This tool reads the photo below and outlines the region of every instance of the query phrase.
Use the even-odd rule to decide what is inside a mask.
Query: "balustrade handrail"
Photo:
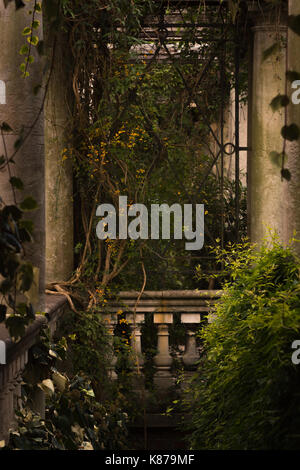
[[[144,364],[142,348],[142,326],[145,321],[145,316],[153,315],[153,322],[157,327],[157,353],[154,360],[157,370],[154,380],[160,389],[166,389],[172,384],[173,378],[171,373],[172,361],[169,344],[169,325],[173,323],[175,314],[180,315],[180,322],[186,326],[186,342],[182,356],[182,362],[187,371],[193,369],[199,357],[196,341],[196,328],[206,317],[210,323],[213,318],[213,306],[224,293],[220,290],[167,290],[163,291],[144,291],[140,297],[139,291],[126,291],[120,292],[116,299],[112,300],[107,303],[103,317],[107,323],[110,339],[112,343],[115,327],[119,320],[119,314],[124,315],[132,331],[131,345],[139,357],[139,367]],[[116,356],[111,361],[111,378],[117,378],[114,368],[116,363]]]
[[[57,322],[63,314],[67,302],[65,296],[59,295],[45,295],[45,315],[37,315],[34,321],[26,328],[25,333],[20,340],[16,342],[11,339],[9,333],[4,324],[0,324],[0,340],[5,342],[6,348],[6,364],[0,364],[0,439],[5,441],[8,437],[9,430],[14,423],[14,411],[21,394],[20,388],[22,380],[22,374],[28,361],[28,353],[31,347],[37,342],[41,330],[43,326],[47,325],[52,333],[55,331]]]

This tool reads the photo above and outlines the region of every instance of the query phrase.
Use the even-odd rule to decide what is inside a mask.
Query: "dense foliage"
[[[289,247],[283,248],[278,241],[273,240],[273,247],[264,246],[259,252],[247,245],[231,246],[230,252],[218,251],[218,259],[223,262],[230,279],[225,282],[224,289],[225,293],[216,309],[213,322],[203,329],[200,335],[206,351],[189,389],[189,407],[193,417],[191,445],[193,449],[297,449],[300,443],[299,428],[300,421],[299,392],[300,375],[299,367],[292,363],[292,342],[300,337],[300,302],[299,261]]]
[[[48,380],[43,381],[43,389],[49,393],[44,419],[37,413],[25,406],[16,411],[18,425],[17,429],[11,433],[6,449],[33,450],[104,450],[123,449],[127,447],[127,415],[120,408],[108,403],[99,403],[96,399],[88,380],[81,376],[76,376],[69,382],[65,376],[56,372],[53,376],[55,384]]]

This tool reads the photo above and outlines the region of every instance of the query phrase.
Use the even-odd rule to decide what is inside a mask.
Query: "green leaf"
[[[31,33],[31,28],[29,27],[25,27],[23,30],[22,35],[25,36],[30,35]]]
[[[34,96],[35,94],[36,96],[41,88],[41,85],[39,84],[37,85],[35,85],[33,89]]]
[[[38,43],[37,47],[37,51],[40,56],[44,55],[44,41],[42,40],[41,39]]]
[[[9,179],[11,185],[17,189],[22,190],[24,189],[24,185],[21,179],[17,177],[11,177],[10,180]]]
[[[279,51],[280,49],[280,44],[277,42],[275,43],[263,52],[262,62],[268,59],[271,55]]]
[[[40,2],[37,2],[34,8],[36,12],[40,12],[42,11],[42,7]]]
[[[21,0],[15,0],[15,5],[17,11],[19,9],[25,7],[25,5],[23,1]]]
[[[24,199],[20,205],[20,208],[25,211],[30,211],[34,210],[38,207],[37,203],[33,197],[29,196],[28,197]]]
[[[290,15],[288,18],[288,26],[292,31],[298,35],[300,35],[300,15]]]
[[[12,129],[7,122],[2,122],[1,126],[0,127],[1,130],[5,132],[9,132],[13,130]]]
[[[285,125],[281,130],[281,134],[283,138],[289,141],[291,141],[298,140],[300,136],[300,131],[299,127],[295,124],[290,124],[292,125]]]
[[[22,219],[24,220],[20,220],[19,224],[20,228],[23,228],[32,235],[33,231],[34,225],[32,220]]]
[[[7,8],[7,7],[12,0],[3,0],[4,2],[4,7]]]
[[[21,219],[22,215],[22,212],[17,206],[13,205],[8,205],[10,206],[5,206],[2,212],[2,216],[6,221],[9,217],[10,216],[15,220],[17,221]]]
[[[34,57],[31,55],[29,55],[29,56],[25,58],[25,62],[30,64],[34,62]]]
[[[31,264],[29,263],[25,263],[20,267],[19,272],[19,279],[20,283],[19,288],[21,292],[25,292],[29,290],[32,284],[34,275],[33,272],[33,268]]]
[[[299,73],[295,71],[287,71],[286,74],[287,80],[291,82],[298,80],[300,80],[300,73]]]
[[[5,323],[7,327],[12,338],[17,339],[23,336],[25,332],[26,319],[23,318],[19,316],[13,315],[12,315],[7,318]]]
[[[6,316],[7,306],[5,305],[0,305],[0,322],[3,322],[5,320]]]
[[[40,25],[40,21],[38,20],[34,20],[32,23],[32,27],[33,29],[37,29]]]
[[[287,95],[283,95],[279,94],[277,96],[273,98],[270,104],[271,107],[274,112],[278,110],[282,107],[286,107],[289,103],[290,101]]]
[[[37,45],[39,41],[38,36],[34,35],[32,37],[28,37],[27,40],[31,45],[36,46],[37,46]]]
[[[27,44],[23,44],[19,52],[21,55],[28,54],[29,50],[29,46]]]
[[[14,147],[16,150],[20,148],[22,144],[23,140],[22,136],[21,136],[15,141],[14,146]]]
[[[273,163],[280,167],[282,166],[282,163],[284,155],[282,151],[281,153],[274,151],[273,151],[269,153],[270,157],[270,158]]]
[[[288,181],[292,180],[291,179],[291,174],[289,170],[285,168],[281,170],[281,176]]]

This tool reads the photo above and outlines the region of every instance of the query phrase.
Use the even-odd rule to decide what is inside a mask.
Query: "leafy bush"
[[[190,384],[186,401],[192,418],[190,443],[193,449],[298,449],[300,444],[300,404],[299,400],[300,368],[291,362],[293,340],[300,339],[300,301],[299,262],[290,246],[285,248],[274,238],[271,247],[263,246],[259,252],[248,244],[232,245],[229,253],[219,250],[218,255],[230,277],[224,284],[224,295],[216,308],[214,320],[199,334],[204,343],[206,352]]]
[[[34,450],[105,450],[122,449],[126,448],[127,429],[126,431],[127,415],[111,403],[100,403],[96,400],[92,389],[88,380],[81,376],[76,376],[69,382],[67,378],[57,372],[53,377],[56,386],[52,389],[51,381],[49,381],[48,396],[45,419],[30,410],[26,406],[16,412],[18,424],[17,430],[11,433],[7,449]],[[43,381],[45,390],[48,381]]]

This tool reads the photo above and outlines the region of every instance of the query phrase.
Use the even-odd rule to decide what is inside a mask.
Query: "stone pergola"
[[[34,197],[40,206],[32,215],[35,227],[35,237],[28,256],[39,269],[39,304],[41,309],[45,303],[45,283],[68,280],[73,268],[73,227],[72,170],[68,161],[62,161],[61,157],[65,142],[68,119],[67,107],[69,98],[66,92],[65,84],[68,78],[64,70],[63,38],[56,45],[54,58],[51,57],[51,34],[41,25],[38,32],[40,38],[44,35],[47,56],[41,57],[36,54],[34,64],[30,66],[30,76],[24,80],[19,72],[20,58],[19,51],[23,43],[22,31],[28,22],[27,10],[32,7],[31,2],[26,2],[26,7],[15,11],[13,1],[5,9],[2,1],[0,7],[0,42],[2,49],[0,60],[0,122],[7,121],[14,131],[4,135],[8,155],[15,154],[15,163],[12,167],[13,174],[24,181],[25,193]],[[290,103],[288,107],[273,112],[269,104],[276,95],[287,93],[290,97],[293,90],[286,81],[286,70],[300,71],[300,37],[287,28],[287,15],[300,15],[300,0],[284,1],[280,18],[268,14],[267,3],[250,0],[249,5],[249,26],[252,32],[251,53],[249,63],[248,138],[248,194],[249,230],[251,241],[261,243],[270,229],[277,231],[282,241],[286,244],[295,231],[300,232],[300,207],[298,201],[300,189],[299,141],[287,142],[285,150],[288,156],[286,166],[292,176],[290,181],[282,179],[279,166],[269,157],[272,151],[281,152],[283,147],[281,128],[287,123],[297,123],[300,127],[300,106]],[[42,90],[35,95],[32,89],[43,81],[42,72],[47,60],[53,64],[51,75],[44,85],[48,90],[45,101]],[[13,202],[7,171],[0,174],[0,194],[6,203]],[[2,397],[3,390],[10,390],[0,365],[0,418],[8,398]],[[263,61],[263,53],[280,37],[282,47]],[[19,151],[15,151],[14,144],[23,126],[26,140]],[[161,326],[161,340],[163,345],[166,328]],[[20,371],[26,361],[25,355],[20,361]],[[2,142],[0,142],[0,154],[6,153]],[[13,380],[18,384],[18,372]],[[162,321],[160,325],[167,325],[167,321]],[[56,306],[52,305],[52,310],[56,311]]]

